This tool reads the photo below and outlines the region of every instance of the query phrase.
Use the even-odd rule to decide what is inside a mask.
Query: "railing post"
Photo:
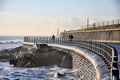
[[[27,43],[28,41],[28,35],[27,37]]]
[[[120,24],[120,19],[118,19],[118,24]]]
[[[49,43],[49,40],[47,36],[47,43]]]
[[[41,36],[41,43],[43,43],[43,38]]]
[[[38,45],[38,35],[36,38],[36,42]]]
[[[35,35],[34,37],[34,45],[35,43]]]
[[[28,36],[28,42],[30,42],[30,36]]]
[[[29,42],[31,42],[31,37],[29,35]]]
[[[33,44],[33,36],[31,36],[31,41]]]
[[[114,25],[114,20],[112,20],[112,25]]]
[[[58,36],[56,39],[56,44],[58,44]]]
[[[103,21],[103,25],[104,27],[104,23]]]
[[[41,43],[43,43],[43,37],[41,37]]]
[[[41,43],[41,35],[39,38],[39,43]]]
[[[24,38],[24,42],[27,42],[25,40],[25,36]]]
[[[64,44],[64,38],[62,38],[62,44]]]
[[[30,43],[31,41],[31,35],[30,37]]]
[[[27,35],[26,38],[26,42],[28,42],[27,39]]]
[[[27,37],[26,35],[25,40],[27,43]]]
[[[39,35],[38,37],[38,45],[39,43]]]
[[[109,21],[107,21],[107,26],[109,26]]]
[[[112,49],[113,58],[112,59],[112,76],[116,78],[115,80],[118,80],[119,79],[119,75],[118,72],[119,74],[118,63],[118,55],[116,50],[114,49]]]
[[[57,44],[59,44],[59,36],[57,39]]]

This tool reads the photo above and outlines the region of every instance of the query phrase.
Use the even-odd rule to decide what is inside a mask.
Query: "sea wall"
[[[10,63],[16,65],[14,66],[23,67],[32,67],[45,66],[56,65],[63,68],[69,68],[73,69],[73,73],[74,71],[76,75],[80,77],[80,79],[85,80],[110,80],[110,73],[107,65],[101,57],[94,53],[90,51],[83,48],[77,48],[73,46],[69,46],[54,44],[48,44],[48,47],[47,44],[29,44],[27,43],[23,46],[25,47],[25,51],[23,47],[22,50],[16,57],[16,59],[10,60]],[[30,49],[29,52],[26,52],[26,48]],[[33,45],[35,49],[33,49],[32,45]],[[17,64],[17,65],[14,64],[18,63]]]
[[[101,57],[94,53],[88,50],[81,48],[82,49],[78,48],[80,49],[74,47],[68,46],[57,45],[53,44],[53,45],[51,44],[49,45],[59,50],[61,49],[62,50],[71,54],[72,56],[72,69],[74,69],[78,72],[77,73],[80,77],[80,79],[85,80],[110,80],[110,74],[107,66]]]
[[[107,30],[98,30],[84,31],[70,31],[62,32],[61,35],[62,38],[68,38],[68,37],[71,33],[74,37],[73,41],[74,40],[92,40],[106,42],[119,42],[120,44],[120,29],[111,29]]]

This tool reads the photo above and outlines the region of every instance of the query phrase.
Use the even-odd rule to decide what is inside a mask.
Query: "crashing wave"
[[[0,44],[4,44],[13,43],[20,43],[24,41],[22,40],[5,40],[7,41],[3,40],[5,41],[0,41]]]

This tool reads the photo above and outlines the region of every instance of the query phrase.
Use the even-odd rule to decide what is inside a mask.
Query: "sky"
[[[119,10],[120,1],[118,0],[0,0],[0,35],[20,35],[24,36],[29,35],[34,35],[38,36],[39,35],[46,36],[54,34],[57,34],[57,28],[58,28],[60,32],[67,30],[76,29],[85,28],[86,24],[87,18],[89,18],[89,22],[90,24],[100,22],[114,20],[119,18],[120,20],[120,8]]]

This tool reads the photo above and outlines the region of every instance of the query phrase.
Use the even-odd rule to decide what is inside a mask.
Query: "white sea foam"
[[[70,69],[66,69],[57,67],[56,65],[52,66],[43,67],[29,68],[20,68],[11,66],[10,67],[8,62],[7,62],[0,62],[0,79],[5,78],[10,79],[8,80],[13,80],[17,79],[22,80],[46,80],[44,79],[51,80],[73,80],[71,79],[76,80],[78,80],[78,78],[75,74],[71,73],[70,72],[72,72],[72,70]],[[64,74],[62,75],[64,76],[57,77],[53,76],[57,73],[56,72]],[[68,71],[69,73],[68,75]]]
[[[19,43],[24,41],[22,40],[16,39],[18,40],[4,40],[0,41],[0,44],[4,44],[13,43]]]

